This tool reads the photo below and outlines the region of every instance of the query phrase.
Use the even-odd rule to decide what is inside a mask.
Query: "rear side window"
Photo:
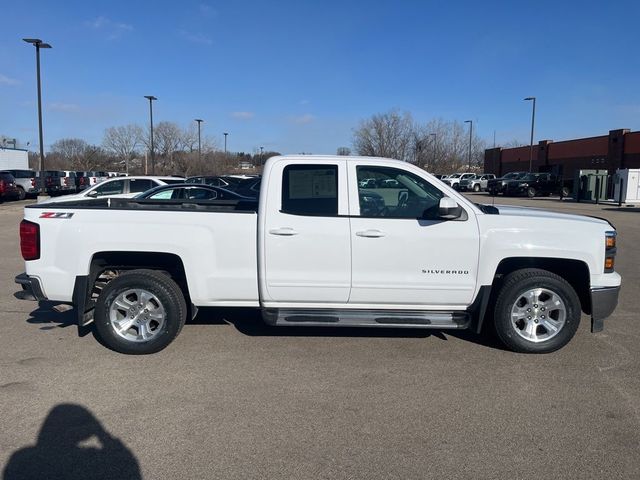
[[[290,165],[285,167],[283,174],[282,203],[282,212],[299,215],[320,216],[334,216],[338,214],[338,165]]]
[[[152,180],[146,179],[131,179],[129,185],[129,193],[140,193],[150,189],[157,186]]]

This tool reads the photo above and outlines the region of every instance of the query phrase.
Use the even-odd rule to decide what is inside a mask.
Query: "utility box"
[[[607,194],[608,170],[590,170],[580,170],[576,172],[573,184],[573,196],[575,200],[591,202],[601,201],[607,199]]]
[[[640,169],[620,169],[616,171],[615,180],[614,197],[616,201],[625,203],[630,202],[640,202]]]

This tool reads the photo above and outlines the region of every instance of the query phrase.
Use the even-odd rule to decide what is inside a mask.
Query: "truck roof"
[[[289,155],[284,155],[272,157],[268,160],[277,159],[281,159],[301,161],[333,160],[334,161],[365,161],[369,162],[373,161],[388,162],[396,162],[406,164],[407,162],[395,159],[382,157],[362,156],[351,156],[329,155],[306,155],[293,154]]]

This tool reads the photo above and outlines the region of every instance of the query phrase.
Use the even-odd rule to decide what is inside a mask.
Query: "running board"
[[[357,327],[427,328],[436,329],[465,329],[470,325],[471,315],[465,311],[456,312],[436,311],[405,311],[383,310],[358,310],[286,309],[263,309],[262,314],[264,322],[273,326],[334,326]]]

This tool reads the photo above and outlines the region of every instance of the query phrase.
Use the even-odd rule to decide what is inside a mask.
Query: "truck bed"
[[[130,210],[194,211],[221,212],[236,212],[257,213],[258,207],[258,201],[236,200],[167,200],[116,198],[105,198],[103,199],[73,200],[51,203],[42,203],[29,205],[25,208],[45,209],[50,210],[79,209],[83,210],[87,209]]]

